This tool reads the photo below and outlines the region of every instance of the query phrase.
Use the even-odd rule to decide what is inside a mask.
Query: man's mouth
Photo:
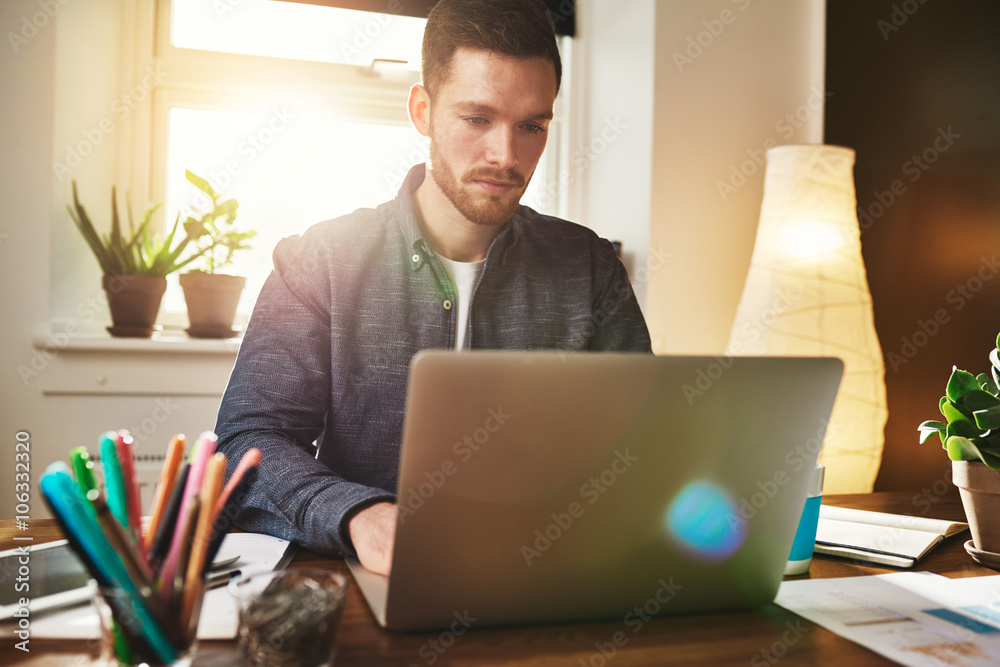
[[[524,178],[514,170],[501,170],[485,168],[479,168],[468,171],[462,181],[476,185],[489,195],[504,195],[518,190],[524,187]]]
[[[500,181],[475,179],[473,182],[490,194],[505,194],[514,190],[518,185],[514,183]]]

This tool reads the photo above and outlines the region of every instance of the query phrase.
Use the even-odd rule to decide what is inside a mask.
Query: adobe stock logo
[[[906,0],[900,4],[893,4],[891,13],[888,20],[882,19],[876,22],[884,41],[888,41],[891,34],[901,29],[908,21],[910,17],[914,15],[927,0]]]
[[[949,124],[948,128],[938,127],[936,134],[923,151],[913,154],[900,167],[902,174],[908,177],[910,183],[916,182],[963,136],[953,130],[953,126]],[[875,200],[863,205],[859,197],[857,210],[860,229],[862,234],[874,225],[876,220],[880,218],[893,206],[895,202],[907,193],[908,187],[902,178],[897,178],[891,182],[885,190],[875,189],[871,194]]]
[[[8,32],[8,39],[15,54],[53,20],[59,14],[63,7],[69,4],[73,0],[38,0],[36,3],[40,10],[29,16],[23,16],[19,32]]]
[[[528,567],[532,567],[532,561],[540,557],[557,541],[584,515],[586,508],[581,502],[574,502],[569,503],[565,512],[555,512],[550,515],[553,522],[542,528],[536,529],[533,534],[534,540],[532,544],[523,544],[519,549]],[[639,459],[626,449],[616,450],[614,459],[608,467],[582,484],[579,489],[580,496],[587,500],[587,505],[593,505],[605,495],[615,484],[620,476],[625,474]]]
[[[450,458],[444,460],[437,469],[423,472],[425,480],[418,485],[409,488],[409,492],[406,498],[399,497],[398,522],[403,525],[407,518],[413,515],[446,484],[448,479],[458,472],[460,466]],[[459,459],[459,463],[466,463],[472,459],[489,440],[492,434],[500,430],[505,423],[512,418],[511,414],[505,413],[502,406],[489,409],[482,426],[473,430],[471,434],[466,434],[452,445],[452,450]]]
[[[685,67],[692,65],[699,58],[722,36],[728,26],[736,22],[739,15],[730,8],[723,8],[715,18],[703,20],[700,25],[704,28],[697,33],[687,37],[683,51],[674,51],[672,55],[674,63],[679,73],[683,74]],[[739,11],[744,11],[750,6],[751,0],[732,0],[732,4],[738,7]]]
[[[748,157],[737,164],[731,164],[729,177],[725,180],[717,180],[715,184],[721,200],[725,202],[742,187],[748,183],[750,178],[765,166],[767,150],[778,145],[780,141],[785,142],[793,137],[795,132],[805,126],[818,115],[822,113],[826,101],[834,94],[811,85],[809,98],[793,109],[785,112],[774,124],[774,129],[777,135],[766,138],[759,148],[747,148],[744,154]]]
[[[106,138],[116,130],[118,124],[130,116],[134,110],[151,98],[153,89],[164,82],[166,75],[161,69],[159,64],[145,68],[138,83],[115,98],[110,105],[110,114],[100,119],[95,126],[83,130],[80,140],[65,147],[63,161],[52,161],[53,172],[60,182],[82,164],[85,158],[93,154]]]

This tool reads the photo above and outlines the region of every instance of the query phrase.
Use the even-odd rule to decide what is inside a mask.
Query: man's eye
[[[468,123],[475,126],[485,125],[488,121],[484,118],[478,117],[468,117],[464,120]]]
[[[526,124],[521,127],[527,131],[533,134],[539,134],[545,132],[545,128],[539,125],[533,124]]]

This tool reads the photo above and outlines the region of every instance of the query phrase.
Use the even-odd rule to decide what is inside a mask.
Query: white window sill
[[[70,322],[53,321],[39,327],[33,340],[33,347],[39,350],[62,352],[150,353],[159,354],[206,354],[221,355],[235,358],[240,346],[241,337],[220,339],[190,338],[182,329],[168,328],[156,332],[149,338],[115,337],[99,329]]]
[[[44,395],[185,396],[222,397],[242,339],[192,339],[181,329],[168,328],[155,334],[150,338],[132,338],[114,337],[92,323],[53,322],[40,325],[34,338],[31,359],[19,369],[26,385],[36,383]]]

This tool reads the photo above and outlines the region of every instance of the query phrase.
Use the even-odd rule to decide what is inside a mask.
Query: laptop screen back
[[[481,626],[624,617],[653,599],[658,613],[682,613],[749,607],[769,602],[776,593],[807,493],[808,472],[815,463],[843,369],[837,359],[668,357],[633,354],[533,352],[423,352],[415,358],[411,371],[398,492],[400,511],[386,611],[386,626],[399,629],[443,628],[465,612]]]

